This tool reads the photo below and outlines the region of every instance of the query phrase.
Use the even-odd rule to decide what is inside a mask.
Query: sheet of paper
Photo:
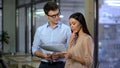
[[[66,48],[64,44],[48,44],[50,45],[46,44],[48,45],[42,45],[41,48],[42,48],[49,51],[57,52],[66,51]]]

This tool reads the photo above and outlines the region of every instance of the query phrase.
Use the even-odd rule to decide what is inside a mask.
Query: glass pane
[[[18,5],[23,5],[31,2],[31,0],[16,0],[18,1]]]
[[[0,10],[0,35],[2,32],[2,10]]]
[[[2,8],[2,0],[0,0],[0,8]]]
[[[118,0],[99,0],[99,4],[100,2],[99,7],[99,33],[98,31],[99,35],[99,68],[119,68],[120,66],[119,61],[120,63],[119,59],[120,61],[120,1]]]
[[[43,7],[46,2],[41,2],[43,3],[40,3],[36,5],[35,6],[34,16],[35,28],[36,28],[43,24],[47,22],[47,20],[44,13],[43,8]]]
[[[31,9],[29,6],[26,11],[25,7],[24,6],[24,8],[20,8],[18,12],[19,12],[18,15],[18,32],[17,30],[18,34],[17,32],[18,36],[18,41],[17,45],[19,50],[19,52],[27,53],[31,53]],[[25,13],[26,13],[26,14],[25,15]],[[22,32],[22,33],[21,34],[21,32]],[[24,48],[23,49],[23,47],[24,47]]]
[[[19,41],[18,39],[19,45],[16,47],[18,47],[20,52],[25,52],[25,9],[24,8],[20,8],[18,12],[19,12],[18,17],[19,15],[18,20],[18,35]]]
[[[2,10],[0,10],[0,52],[2,49],[2,41],[1,43],[2,37],[1,38],[2,33]]]
[[[71,14],[71,13],[80,11],[80,12],[84,13],[84,0],[60,0],[60,4],[61,16],[61,21],[66,24],[68,24],[68,18]]]
[[[31,8],[29,8],[31,7],[27,8],[27,47],[28,51],[27,52],[31,53]]]

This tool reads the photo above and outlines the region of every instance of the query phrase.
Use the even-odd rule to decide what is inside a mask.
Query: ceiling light
[[[109,5],[110,6],[120,6],[120,0],[105,0],[105,3]]]

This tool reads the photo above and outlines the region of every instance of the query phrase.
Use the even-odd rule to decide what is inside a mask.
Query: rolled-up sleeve
[[[35,34],[33,43],[32,47],[32,51],[33,55],[37,50],[40,50],[40,47],[39,47],[41,43],[40,38],[40,30],[37,29],[36,33]]]

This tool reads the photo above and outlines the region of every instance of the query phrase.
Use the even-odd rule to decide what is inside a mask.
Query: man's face
[[[60,13],[58,8],[57,10],[53,11],[52,10],[48,12],[47,17],[49,22],[52,23],[57,24],[60,18],[59,17]]]

